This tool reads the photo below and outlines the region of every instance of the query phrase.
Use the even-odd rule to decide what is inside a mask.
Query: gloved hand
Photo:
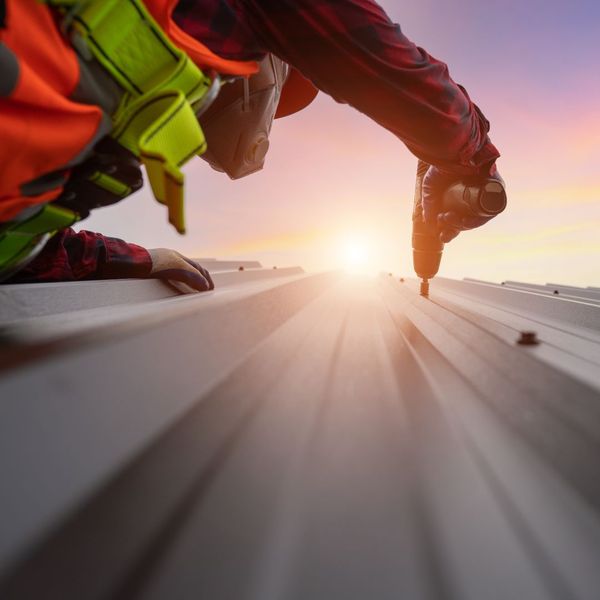
[[[173,282],[179,282],[184,284],[195,290],[202,292],[214,289],[214,284],[208,271],[196,262],[188,258],[173,250],[164,248],[148,249],[152,262],[152,268],[149,277],[163,279]]]
[[[420,161],[419,170],[424,173],[422,184],[422,214],[424,222],[429,225],[437,225],[441,242],[450,242],[462,231],[472,229],[483,225],[494,217],[475,217],[457,212],[445,212],[442,205],[444,192],[452,185],[460,180],[476,185],[491,179],[495,179],[505,185],[494,164],[487,175],[467,177],[443,172],[434,166],[430,166],[425,173],[421,166],[422,161]]]
[[[143,184],[143,179],[139,159],[133,154],[110,137],[105,137],[95,145],[93,154],[82,163],[74,167],[61,195],[55,202],[78,213],[82,219],[87,218],[91,210],[114,204],[141,188]],[[122,194],[113,193],[95,182],[98,172],[108,175],[123,185],[125,190]]]

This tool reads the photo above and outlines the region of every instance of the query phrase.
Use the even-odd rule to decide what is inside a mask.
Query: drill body
[[[457,214],[466,219],[481,219],[485,221],[501,213],[506,206],[506,192],[501,178],[490,177],[474,179],[470,178],[453,182],[441,192],[440,214],[449,212]],[[413,215],[413,233],[412,238],[414,271],[421,280],[421,295],[428,297],[429,291],[429,281],[438,273],[445,244],[440,237],[440,226],[436,223],[426,223],[423,218],[423,180],[429,168],[427,163],[419,160]]]

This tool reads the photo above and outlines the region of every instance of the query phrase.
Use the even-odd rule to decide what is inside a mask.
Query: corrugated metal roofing
[[[597,599],[600,588],[600,292],[591,288],[435,279],[429,300],[418,296],[416,282],[385,275],[373,280],[334,274],[305,275],[301,270],[263,269],[249,263],[244,271],[216,272],[217,291],[184,297],[155,280],[1,287],[0,428],[0,598],[20,599],[288,599]]]

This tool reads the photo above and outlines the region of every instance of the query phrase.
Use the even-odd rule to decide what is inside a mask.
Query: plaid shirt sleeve
[[[473,174],[488,170],[499,154],[488,137],[489,123],[470,99],[466,91],[450,78],[447,66],[404,37],[399,25],[392,22],[382,8],[372,0],[180,0],[174,15],[178,25],[222,57],[242,60],[255,58],[262,52],[271,52],[296,68],[319,88],[339,102],[351,105],[396,135],[419,158],[446,170],[458,173]]]
[[[44,248],[32,262],[4,283],[24,283],[70,281],[89,279],[140,278],[148,277],[152,267],[151,259],[147,250],[134,244],[127,243],[122,240],[87,231],[76,232],[70,228],[61,231],[51,238]]]

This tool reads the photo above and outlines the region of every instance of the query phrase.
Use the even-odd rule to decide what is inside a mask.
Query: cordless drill
[[[492,218],[503,211],[507,202],[505,188],[500,180],[492,178],[482,179],[475,181],[457,181],[444,190],[440,212],[456,212],[462,216],[467,217]],[[413,232],[412,237],[414,269],[417,275],[421,279],[420,292],[422,296],[429,297],[429,281],[437,274],[441,261],[444,244],[440,239],[440,231],[437,224],[428,224],[423,221],[422,212],[422,187],[423,179],[430,165],[420,160],[417,170],[417,181],[415,191],[415,202],[413,214]]]

